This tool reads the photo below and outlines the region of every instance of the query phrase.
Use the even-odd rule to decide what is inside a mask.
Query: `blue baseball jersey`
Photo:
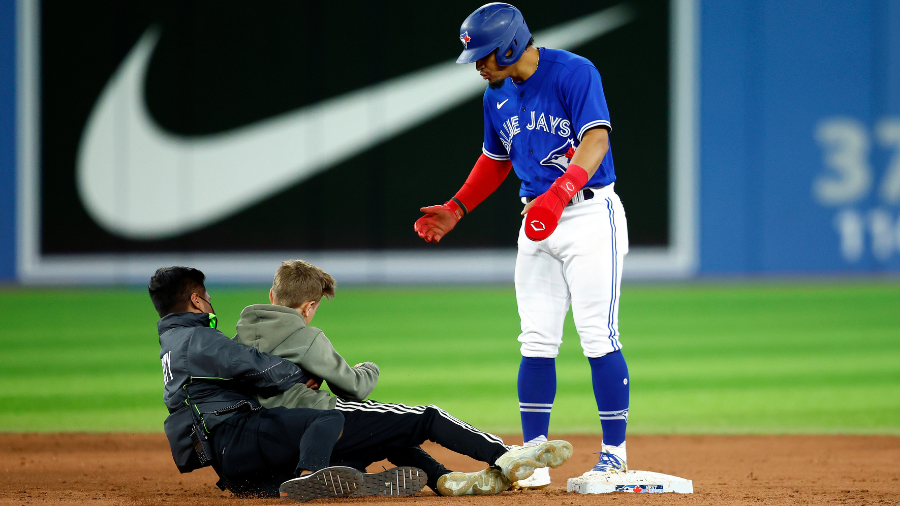
[[[568,169],[569,160],[565,155],[571,147],[577,148],[585,132],[593,127],[604,127],[611,130],[610,118],[598,70],[588,59],[563,50],[539,48],[540,56],[537,71],[525,81],[516,83],[509,77],[501,88],[488,87],[483,96],[484,118],[484,154],[492,159],[512,161],[514,171],[522,182],[519,194],[523,197],[535,197],[545,192],[555,180]],[[596,172],[585,187],[605,186],[616,181],[611,146]]]

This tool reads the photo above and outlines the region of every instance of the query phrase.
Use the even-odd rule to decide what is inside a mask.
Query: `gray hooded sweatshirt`
[[[306,374],[324,380],[333,394],[346,400],[363,401],[372,391],[376,385],[379,374],[377,364],[366,362],[351,368],[319,328],[308,326],[298,312],[288,307],[266,304],[247,306],[242,312],[237,327],[237,334],[234,339],[240,343],[284,358],[300,366]],[[334,409],[338,399],[324,390],[312,390],[300,382],[285,391],[271,397],[257,399],[264,408],[280,407],[295,408]]]

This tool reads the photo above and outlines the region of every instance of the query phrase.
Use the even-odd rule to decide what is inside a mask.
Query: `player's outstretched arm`
[[[482,154],[477,161],[465,183],[453,198],[442,205],[424,207],[419,210],[425,214],[414,223],[414,230],[419,236],[428,242],[439,242],[441,238],[454,228],[460,219],[471,211],[497,189],[510,172],[512,165],[510,161],[496,160]]]

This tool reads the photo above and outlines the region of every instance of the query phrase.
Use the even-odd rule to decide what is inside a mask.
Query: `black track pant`
[[[344,415],[344,434],[334,446],[331,464],[351,466],[364,471],[367,465],[386,458],[394,465],[403,465],[421,468],[428,475],[428,485],[435,490],[437,479],[449,471],[418,447],[428,439],[446,448],[491,465],[509,449],[499,437],[479,430],[435,406],[409,406],[368,401],[362,403],[338,400],[336,408]]]
[[[212,447],[215,452],[216,470],[226,483],[227,488],[239,496],[253,495],[271,497],[278,497],[278,488],[282,483],[299,475],[301,470],[316,471],[328,466],[332,450],[343,428],[343,415],[336,410],[292,409],[278,407],[251,413],[241,413],[234,415],[218,426],[211,437]]]

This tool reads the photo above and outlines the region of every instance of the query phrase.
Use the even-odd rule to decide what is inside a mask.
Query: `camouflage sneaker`
[[[488,468],[481,471],[472,473],[452,472],[441,476],[437,482],[438,492],[444,496],[483,495],[494,495],[509,489],[510,482],[499,469]]]
[[[531,476],[535,469],[547,467],[555,468],[560,466],[573,454],[573,448],[570,443],[562,440],[551,440],[534,446],[520,447],[513,447],[499,458],[495,463],[502,471],[505,476],[512,482],[523,480]]]

